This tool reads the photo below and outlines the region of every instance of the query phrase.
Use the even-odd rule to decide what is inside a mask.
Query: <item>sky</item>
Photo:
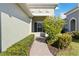
[[[55,9],[55,16],[60,16],[64,14],[66,12],[76,7],[78,5],[75,3],[59,3]]]

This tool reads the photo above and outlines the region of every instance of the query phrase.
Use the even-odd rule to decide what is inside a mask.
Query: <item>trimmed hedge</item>
[[[27,37],[26,37],[22,40],[16,43],[10,47],[5,51],[1,53],[0,54],[2,56],[28,56],[30,51],[30,48],[34,40],[32,39],[34,39],[34,35],[32,34],[30,35]]]

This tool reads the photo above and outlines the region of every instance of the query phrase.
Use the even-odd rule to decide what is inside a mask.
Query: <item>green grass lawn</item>
[[[68,48],[64,50],[60,50],[57,54],[59,56],[79,56],[79,40],[78,39],[74,39]]]
[[[0,53],[0,56],[28,56],[29,55],[31,46],[34,40],[34,35],[32,34],[24,38],[18,42],[14,44],[5,51]]]

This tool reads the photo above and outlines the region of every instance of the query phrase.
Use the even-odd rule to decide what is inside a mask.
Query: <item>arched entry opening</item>
[[[70,31],[75,31],[76,29],[76,19],[71,19],[70,24]]]

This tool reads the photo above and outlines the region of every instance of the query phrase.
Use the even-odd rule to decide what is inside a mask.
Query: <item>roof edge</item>
[[[79,8],[79,7],[76,7],[70,10],[63,14],[68,15],[78,10]]]
[[[56,8],[57,4],[58,3],[28,3],[26,4],[30,7],[28,8],[40,7],[49,7],[50,6],[52,8]]]
[[[25,13],[31,18],[33,17],[32,13],[30,12],[28,7],[26,3],[16,3],[23,11]]]

